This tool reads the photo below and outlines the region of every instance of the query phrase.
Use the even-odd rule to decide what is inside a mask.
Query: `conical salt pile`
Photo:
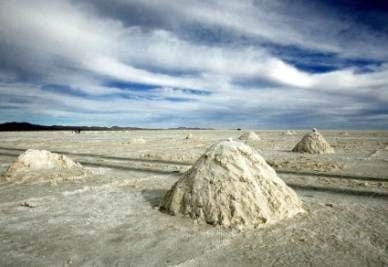
[[[239,140],[244,141],[259,141],[260,139],[260,138],[255,132],[251,131],[252,132],[244,132],[239,138]]]
[[[192,133],[189,132],[185,138],[186,139],[192,139],[193,137]]]
[[[222,141],[210,147],[172,188],[166,194],[161,202],[161,209],[172,215],[180,214],[187,215],[199,221],[203,221],[214,225],[218,224],[228,227],[256,227],[267,223],[274,223],[280,220],[291,217],[299,212],[303,212],[302,203],[294,191],[290,188],[278,177],[276,173],[257,152],[250,147],[240,142],[232,141]]]
[[[3,181],[9,181],[17,183],[50,181],[55,182],[59,180],[73,180],[82,176],[87,172],[79,163],[75,162],[66,156],[54,153],[44,150],[39,150],[29,149],[23,153],[12,163],[4,174],[0,178]]]
[[[314,127],[313,132],[306,134],[298,144],[294,147],[292,151],[295,152],[308,153],[313,154],[317,154],[334,153],[334,150],[321,134],[320,134]]]

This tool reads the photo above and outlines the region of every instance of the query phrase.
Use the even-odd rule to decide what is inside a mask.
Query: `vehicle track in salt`
[[[382,199],[388,199],[388,192],[368,190],[361,190],[348,187],[331,187],[315,185],[308,185],[292,182],[287,182],[287,176],[306,176],[318,178],[356,180],[368,182],[380,182],[384,183],[388,182],[388,178],[382,177],[359,176],[348,174],[325,173],[315,172],[303,172],[281,169],[275,169],[281,178],[282,177],[288,185],[298,191],[317,191],[329,193],[351,195],[363,197],[370,197]],[[90,159],[111,160],[122,162],[139,162],[161,164],[167,164],[173,166],[179,165],[189,167],[193,163],[185,162],[171,161],[165,160],[124,157],[120,157],[104,155],[81,153],[75,153],[64,151],[51,151],[54,152],[72,156],[83,157],[88,157],[89,160],[76,159],[77,161],[86,166],[93,167],[97,167],[110,168],[125,171],[131,171],[156,174],[161,175],[173,175],[178,176],[182,174],[178,171],[165,170],[158,168],[143,168],[126,166],[119,164],[115,164],[104,162],[91,161]],[[0,147],[0,153],[1,156],[15,157],[27,149],[16,148]],[[1,151],[2,150],[8,151],[6,152]]]

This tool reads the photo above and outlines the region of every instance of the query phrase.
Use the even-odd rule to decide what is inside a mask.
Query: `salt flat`
[[[312,155],[290,152],[294,146],[307,131],[300,130],[291,136],[284,131],[255,131],[262,139],[250,143],[278,172],[279,176],[299,194],[307,213],[298,215],[290,220],[259,229],[242,231],[196,223],[189,218],[164,214],[158,210],[159,201],[165,193],[202,153],[213,143],[229,138],[238,139],[242,132],[233,130],[206,130],[191,131],[193,137],[187,140],[188,131],[159,130],[151,131],[83,132],[79,135],[68,132],[0,132],[0,173],[4,172],[17,155],[30,148],[42,149],[65,154],[96,171],[82,179],[56,184],[20,184],[4,183],[0,185],[0,265],[69,266],[91,265],[146,266],[262,266],[306,265],[333,266],[383,266],[388,264],[388,131],[320,131],[335,150],[335,154]]]

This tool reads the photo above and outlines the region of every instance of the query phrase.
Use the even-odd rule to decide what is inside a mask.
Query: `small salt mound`
[[[32,182],[38,182],[49,181],[54,182],[66,180],[73,180],[85,175],[87,171],[79,163],[75,162],[67,156],[54,153],[44,150],[38,150],[30,149],[19,155],[17,160],[12,163],[4,174],[0,178],[1,181],[9,181],[17,183]]]
[[[251,131],[252,132],[244,132],[239,138],[239,140],[244,141],[259,141],[260,139],[260,138],[255,132]]]
[[[192,133],[188,133],[186,137],[185,136],[186,141],[188,139],[192,139],[193,137]]]
[[[310,133],[306,134],[298,144],[294,147],[292,151],[295,152],[317,154],[334,153],[334,150],[321,134],[314,128],[312,133]]]
[[[52,169],[56,168],[61,169],[81,167],[81,165],[75,162],[66,156],[50,152],[45,150],[41,150],[29,149],[20,155],[16,161],[9,167],[8,171],[18,171],[27,169],[30,170]]]
[[[182,214],[198,220],[214,225],[218,224],[227,227],[257,227],[264,224],[274,223],[293,216],[298,213],[303,212],[302,203],[294,191],[285,184],[277,175],[273,168],[268,165],[258,152],[243,143],[234,141],[222,141],[210,147],[184,175],[166,194],[161,202],[160,209],[172,215]]]
[[[285,135],[294,135],[294,132],[289,130],[288,129],[285,133]]]
[[[139,138],[134,138],[130,139],[128,143],[131,144],[145,144],[146,142],[146,140],[141,137]]]

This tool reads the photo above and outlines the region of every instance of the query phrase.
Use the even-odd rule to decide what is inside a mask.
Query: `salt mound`
[[[186,137],[184,138],[187,139],[192,139],[193,137],[192,133],[188,133]]]
[[[308,153],[313,154],[317,154],[334,153],[334,150],[321,134],[314,128],[312,133],[310,133],[306,134],[298,144],[294,147],[292,151],[295,152]]]
[[[75,162],[66,156],[54,153],[44,150],[39,150],[29,149],[20,155],[16,161],[12,163],[8,170],[11,171],[18,171],[27,169],[30,170],[50,169],[57,168],[68,168],[81,167],[81,165]]]
[[[208,149],[185,174],[181,179],[177,181],[164,197],[161,202],[160,209],[172,215],[180,214],[187,215],[194,219],[214,225],[218,224],[228,227],[255,227],[265,224],[274,223],[280,220],[291,217],[296,214],[303,211],[301,202],[295,192],[284,183],[277,175],[273,168],[269,166],[259,153],[243,143],[234,141],[221,141]]]
[[[251,131],[252,132],[244,132],[239,138],[239,140],[244,141],[259,141],[260,139],[260,138],[255,132]]]
[[[146,140],[141,137],[139,138],[134,138],[130,139],[128,143],[131,144],[145,144],[146,142]]]
[[[289,130],[288,130],[283,134],[288,135],[294,135],[294,132]]]
[[[14,161],[0,178],[1,181],[10,181],[18,183],[31,182],[36,182],[49,181],[53,182],[67,180],[74,180],[86,174],[86,170],[78,163],[67,157],[67,156],[54,153],[44,150],[38,150],[30,149],[19,155],[16,161]]]

